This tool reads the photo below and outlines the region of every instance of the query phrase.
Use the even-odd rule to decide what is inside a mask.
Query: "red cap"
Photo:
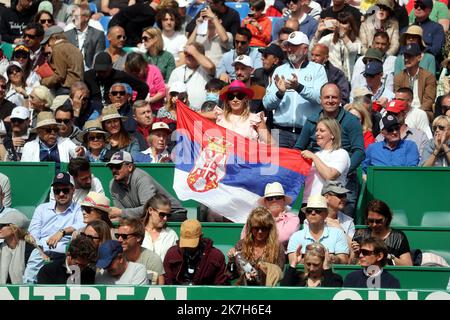
[[[407,104],[405,101],[399,100],[392,100],[387,104],[386,109],[387,112],[392,112],[397,114],[403,111],[407,110]]]

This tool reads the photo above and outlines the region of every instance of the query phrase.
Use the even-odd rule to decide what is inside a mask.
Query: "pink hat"
[[[253,99],[252,98],[254,94],[253,90],[249,88],[247,88],[243,82],[239,80],[233,80],[230,85],[223,88],[221,93],[220,96],[220,100],[225,101],[226,97],[229,92],[242,92],[246,94],[249,99]]]

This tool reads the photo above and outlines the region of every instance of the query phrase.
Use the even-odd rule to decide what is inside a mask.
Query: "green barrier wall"
[[[394,217],[396,212],[405,215],[409,226],[417,226],[421,225],[423,215],[426,211],[430,217],[428,226],[445,226],[450,227],[450,198],[449,194],[450,186],[450,168],[420,167],[369,167],[366,185],[367,190],[361,190],[357,214],[358,219],[357,224],[363,224],[364,211],[366,207],[367,202],[373,199],[378,199],[387,203],[394,212]]]
[[[422,290],[412,290],[400,289],[396,290],[380,289],[322,288],[286,287],[275,287],[271,288],[261,287],[233,287],[199,286],[105,286],[98,285],[88,286],[45,286],[41,285],[31,286],[0,286],[0,300],[224,300],[224,306],[227,300],[261,300],[260,305],[270,306],[270,300],[450,300],[450,291]],[[220,314],[221,308],[217,311],[211,310],[213,314]],[[266,314],[271,310],[266,308]],[[178,308],[176,312],[182,312]]]

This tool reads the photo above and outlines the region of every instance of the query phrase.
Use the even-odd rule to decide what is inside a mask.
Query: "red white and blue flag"
[[[173,188],[180,200],[195,200],[205,205],[216,212],[235,222],[245,222],[247,217],[251,210],[257,207],[257,200],[264,195],[264,190],[267,183],[278,182],[282,184],[286,194],[292,197],[294,202],[301,189],[311,166],[301,155],[299,150],[276,147],[248,139],[232,131],[219,126],[190,109],[178,100],[177,105],[177,143],[174,150],[176,163]]]

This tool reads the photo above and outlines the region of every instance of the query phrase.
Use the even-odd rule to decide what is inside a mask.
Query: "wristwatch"
[[[59,230],[62,234],[63,238],[66,234],[66,233],[64,229],[63,228]]]

